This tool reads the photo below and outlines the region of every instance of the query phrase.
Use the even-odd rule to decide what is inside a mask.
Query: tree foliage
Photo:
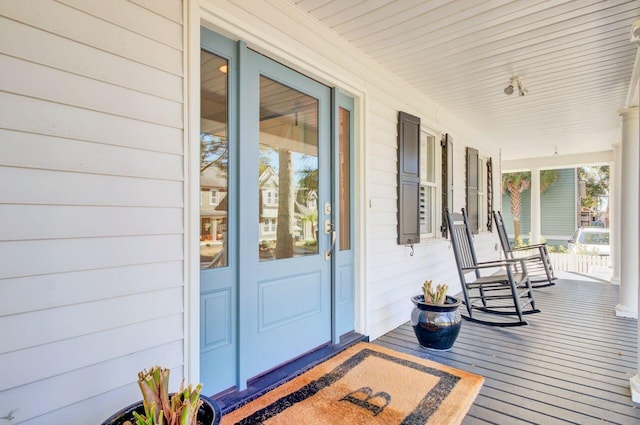
[[[584,208],[588,208],[594,210],[601,208],[600,201],[602,197],[609,197],[610,170],[610,166],[592,166],[590,167],[580,167],[578,170],[578,176],[580,181],[585,181],[586,196],[581,196],[581,203]]]
[[[226,173],[228,161],[228,144],[226,138],[220,137],[205,133],[200,133],[200,155],[201,173],[212,165],[214,165],[221,170]]]

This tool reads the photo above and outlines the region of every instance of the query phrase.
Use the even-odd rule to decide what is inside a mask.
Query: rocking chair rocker
[[[525,261],[518,259],[508,259],[496,261],[478,262],[476,256],[471,230],[465,210],[461,209],[463,214],[451,213],[445,208],[446,217],[463,294],[468,315],[462,314],[463,319],[491,326],[520,326],[529,324],[524,320],[523,315],[540,312],[536,307],[530,280],[528,276]],[[486,317],[493,315],[515,315],[519,319],[515,321],[491,320],[481,319],[473,315],[475,310],[487,313]],[[487,276],[481,276],[480,270],[502,268],[500,273]],[[520,272],[515,270],[518,263]],[[472,273],[474,278],[468,278]],[[531,309],[525,310],[529,305]]]
[[[500,211],[493,211],[493,216],[496,226],[505,258],[510,259],[519,258],[524,259],[527,265],[528,272],[533,288],[541,288],[555,285],[557,278],[554,274],[549,255],[546,243],[530,245],[514,248],[510,244],[502,216]],[[513,253],[518,252],[529,251],[527,250],[538,251],[535,254],[524,257],[516,257]]]

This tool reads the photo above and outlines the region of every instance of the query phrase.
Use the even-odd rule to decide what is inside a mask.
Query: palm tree
[[[514,239],[517,245],[521,237],[521,194],[530,187],[531,181],[531,172],[518,172],[516,173],[506,173],[502,175],[502,194],[508,192],[510,196],[510,210],[513,218],[514,228]],[[558,172],[555,170],[542,170],[540,173],[540,192],[543,193],[558,179]]]
[[[292,151],[285,149],[279,149],[279,187],[278,210],[277,241],[275,255],[277,259],[293,257],[294,253],[293,227],[294,209],[294,172],[292,162]]]

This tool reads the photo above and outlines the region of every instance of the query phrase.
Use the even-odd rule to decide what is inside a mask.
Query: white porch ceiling
[[[629,41],[633,22],[640,17],[640,0],[428,0],[291,0],[294,4],[429,97],[501,146],[503,159],[517,159],[552,155],[556,146],[560,155],[610,150],[619,137],[619,110],[626,106],[638,46]],[[513,75],[518,75],[529,92],[528,96],[506,95],[502,92]]]

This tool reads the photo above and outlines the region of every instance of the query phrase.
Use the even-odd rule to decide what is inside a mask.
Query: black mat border
[[[410,425],[425,424],[438,407],[458,383],[461,378],[444,371],[433,368],[408,360],[396,357],[370,349],[363,349],[346,360],[331,371],[318,379],[313,381],[296,391],[285,396],[239,421],[235,425],[259,425],[281,413],[288,408],[314,395],[321,390],[329,386],[343,377],[352,369],[367,358],[372,356],[396,363],[439,378],[438,382],[425,396],[414,410],[402,420],[401,425]]]

